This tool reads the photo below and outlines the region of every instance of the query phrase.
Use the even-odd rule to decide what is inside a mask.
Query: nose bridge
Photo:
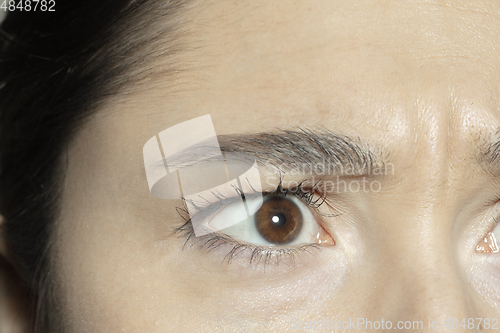
[[[467,282],[464,278],[456,255],[452,229],[454,224],[453,190],[450,186],[450,134],[448,130],[451,120],[450,110],[442,105],[433,105],[427,108],[422,105],[422,112],[428,116],[419,120],[420,131],[427,134],[419,138],[416,148],[419,153],[410,173],[412,177],[406,182],[408,192],[403,195],[406,203],[413,202],[409,209],[405,209],[397,218],[395,229],[400,236],[397,251],[401,252],[399,264],[402,274],[400,284],[402,289],[400,303],[406,305],[400,309],[415,318],[424,321],[424,331],[435,331],[433,326],[438,325],[438,332],[470,332],[470,329],[452,325],[453,317],[460,321],[475,317],[474,309],[467,292]],[[412,259],[405,261],[402,256]]]
[[[393,266],[396,273],[391,275],[391,279],[386,284],[387,288],[399,287],[397,292],[390,292],[400,305],[391,315],[395,320],[418,320],[424,323],[424,331],[455,332],[468,332],[473,331],[466,326],[454,325],[470,318],[480,317],[476,313],[473,301],[470,298],[468,284],[461,269],[460,262],[454,252],[454,244],[451,231],[452,222],[448,223],[443,220],[452,220],[445,206],[429,205],[406,213],[405,224],[398,227],[399,240],[391,245],[394,259]]]
[[[399,155],[396,162],[397,185],[387,190],[387,196],[382,199],[383,204],[374,208],[375,216],[382,231],[377,242],[382,242],[384,249],[381,257],[390,258],[388,262],[381,263],[379,267],[385,270],[390,267],[389,271],[382,272],[382,280],[377,281],[384,286],[373,294],[377,296],[385,295],[385,300],[377,303],[379,307],[379,315],[392,321],[423,321],[423,332],[469,332],[477,330],[477,318],[481,317],[477,310],[482,307],[467,280],[459,260],[456,235],[453,233],[460,200],[456,190],[461,186],[456,170],[457,161],[463,161],[469,156],[465,149],[454,149],[460,144],[463,148],[466,143],[453,131],[448,130],[460,123],[458,116],[444,104],[420,104],[418,108],[418,116],[411,120],[415,124],[408,133],[413,145],[406,152],[403,159]],[[470,329],[469,318],[474,318],[475,329]]]
[[[412,300],[409,304],[410,313],[414,313],[416,317],[429,320],[437,323],[440,332],[449,330],[455,332],[460,331],[460,327],[445,327],[446,323],[451,324],[455,317],[460,323],[463,319],[474,318],[475,312],[469,298],[465,284],[467,282],[462,280],[461,275],[453,263],[440,260],[435,262],[416,265],[412,271],[413,277],[409,282],[406,297]],[[464,332],[469,330],[464,328]]]

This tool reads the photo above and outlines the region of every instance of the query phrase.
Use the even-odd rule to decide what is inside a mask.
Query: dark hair
[[[33,331],[53,331],[56,324],[50,319],[54,300],[50,285],[52,230],[57,216],[61,182],[64,178],[64,153],[68,144],[82,124],[103,101],[134,89],[139,83],[158,75],[153,66],[160,58],[164,60],[178,47],[174,41],[179,35],[178,12],[184,6],[182,1],[112,0],[88,0],[84,1],[56,1],[55,12],[41,11],[10,11],[0,28],[0,213],[7,219],[2,231],[17,269],[28,287],[35,308],[33,314]]]

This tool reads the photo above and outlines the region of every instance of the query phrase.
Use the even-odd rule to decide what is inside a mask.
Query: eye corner
[[[334,238],[324,227],[320,225],[320,230],[316,236],[316,244],[319,245],[327,247],[332,247],[336,245],[335,239]]]

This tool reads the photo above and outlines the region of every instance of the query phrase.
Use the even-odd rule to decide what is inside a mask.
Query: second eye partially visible
[[[496,253],[500,252],[500,246],[498,242],[500,241],[500,224],[497,222],[493,230],[486,235],[479,243],[476,247],[476,252],[481,253]]]

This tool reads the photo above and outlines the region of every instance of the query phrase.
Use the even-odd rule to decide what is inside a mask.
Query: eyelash
[[[187,218],[188,214],[184,197],[183,199],[184,207],[177,207],[176,209],[181,218],[186,221],[181,227],[175,228],[175,233],[180,237],[186,237],[183,247],[183,251],[191,240],[196,240],[188,246],[192,247],[198,244],[199,250],[204,250],[208,253],[226,244],[231,244],[232,248],[224,257],[222,262],[226,261],[229,265],[235,257],[247,250],[251,251],[249,258],[249,264],[264,264],[264,269],[271,263],[278,265],[285,258],[289,258],[294,264],[297,255],[304,253],[313,255],[310,250],[315,249],[321,251],[321,246],[315,243],[286,248],[271,248],[252,244],[239,241],[227,235],[216,232],[196,238],[191,222],[191,218]],[[277,195],[285,197],[288,195],[292,195],[298,198],[316,213],[323,215],[318,212],[319,207],[323,205],[326,201],[326,192],[316,199],[317,189],[322,185],[321,181],[319,181],[305,191],[303,187],[307,180],[300,182],[296,187],[289,189],[283,187],[282,179],[280,175],[278,187],[275,190],[267,192],[262,192],[262,196],[271,195]],[[197,207],[198,211],[196,214],[208,215],[217,209],[224,207],[232,202],[232,198],[228,198],[213,194],[218,198],[219,202],[213,203],[205,207]],[[235,192],[241,193],[237,188]]]

